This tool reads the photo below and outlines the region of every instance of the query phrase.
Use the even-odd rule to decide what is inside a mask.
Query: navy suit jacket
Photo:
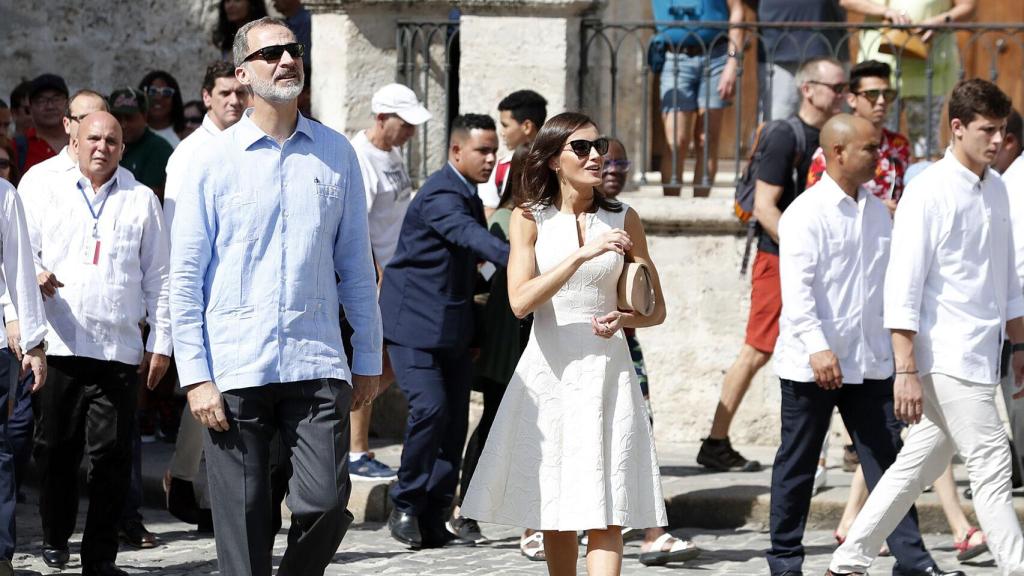
[[[396,251],[384,270],[380,298],[380,304],[385,340],[407,347],[423,349],[455,349],[467,347],[474,329],[472,305],[478,261],[487,260],[502,268],[507,265],[510,245],[487,231],[482,203],[475,191],[470,189],[449,163],[427,179],[410,204],[403,223]]]

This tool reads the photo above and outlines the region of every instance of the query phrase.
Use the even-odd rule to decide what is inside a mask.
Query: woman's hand
[[[599,317],[592,317],[591,321],[594,334],[600,337],[607,339],[611,338],[622,326],[623,313],[619,311],[613,311]]]
[[[584,260],[590,260],[606,252],[614,252],[618,254],[623,255],[633,247],[633,243],[626,231],[621,229],[616,228],[608,231],[595,238],[580,248],[580,252]]]

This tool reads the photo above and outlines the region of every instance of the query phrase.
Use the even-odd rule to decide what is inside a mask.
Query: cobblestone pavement
[[[376,523],[352,526],[327,573],[331,575],[472,576],[541,576],[546,574],[544,563],[527,561],[518,553],[516,529],[484,524],[483,531],[493,540],[488,545],[468,548],[411,552],[392,540],[383,525]],[[691,537],[704,551],[701,557],[688,563],[663,567],[644,567],[638,563],[639,542],[627,542],[623,571],[625,575],[694,574],[711,576],[768,574],[763,553],[768,545],[768,534],[758,526],[738,530],[716,531],[682,529],[672,531],[677,535]],[[158,574],[170,576],[217,574],[213,538],[200,537],[162,510],[144,509],[147,527],[160,536],[162,546],[151,550],[135,550],[123,546],[117,563],[131,574]],[[46,567],[39,558],[40,531],[35,494],[29,493],[29,503],[18,506],[19,546],[14,562],[19,575],[56,574],[61,572]],[[809,553],[804,572],[809,575],[824,573],[834,544],[831,534],[823,531],[809,532],[805,542]],[[925,537],[938,563],[947,569],[957,566],[949,537],[944,534]],[[998,573],[989,554],[978,557],[979,563],[963,567],[970,576],[994,576]],[[77,552],[81,534],[76,534],[71,543],[72,562],[63,574],[81,574]],[[892,558],[880,558],[876,564],[874,574],[890,574],[893,562]],[[286,543],[286,530],[282,530],[275,543],[275,557],[279,559]],[[82,501],[79,526],[83,526],[86,504]],[[586,574],[582,556],[578,573]]]

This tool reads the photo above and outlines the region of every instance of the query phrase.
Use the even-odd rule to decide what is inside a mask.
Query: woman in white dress
[[[589,576],[619,575],[622,566],[622,526],[649,527],[667,524],[651,430],[622,329],[657,325],[665,319],[665,307],[656,270],[651,262],[640,217],[628,206],[601,196],[602,158],[608,145],[588,116],[565,112],[545,122],[528,155],[518,205],[511,218],[508,287],[511,308],[519,318],[534,313],[533,331],[503,399],[461,510],[464,515],[481,521],[543,530],[547,566],[551,576],[575,575],[578,550],[576,531],[588,531],[587,566]],[[649,317],[617,310],[617,284],[625,258],[646,264],[651,271],[657,306]]]

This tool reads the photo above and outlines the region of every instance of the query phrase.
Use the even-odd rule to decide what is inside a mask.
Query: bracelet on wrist
[[[897,371],[894,373],[898,375],[911,374],[919,374],[918,370],[914,369],[916,370]]]

